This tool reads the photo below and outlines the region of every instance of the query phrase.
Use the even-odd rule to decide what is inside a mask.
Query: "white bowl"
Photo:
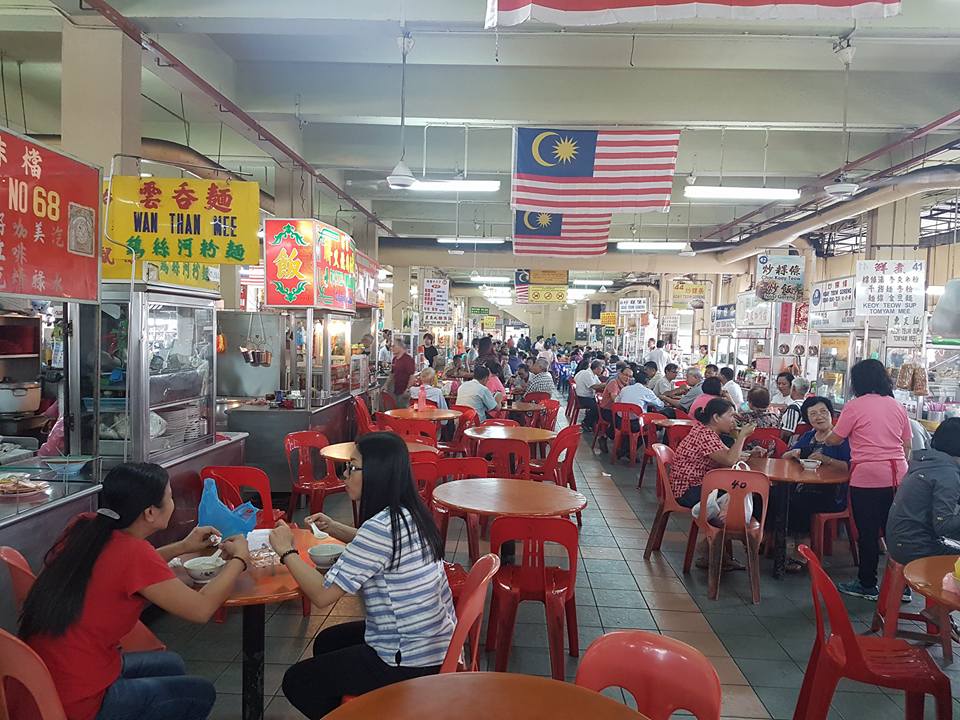
[[[808,470],[815,470],[819,468],[821,464],[821,460],[811,459],[800,459],[799,461],[804,468]]]
[[[328,569],[333,565],[343,552],[344,546],[328,543],[311,546],[308,550],[311,559],[318,568]]]
[[[198,583],[207,583],[215,577],[226,563],[221,556],[216,558],[208,556],[200,556],[185,561],[183,565],[191,579]]]

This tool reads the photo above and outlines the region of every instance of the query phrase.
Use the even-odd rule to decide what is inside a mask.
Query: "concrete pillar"
[[[314,190],[314,178],[307,171],[297,166],[288,163],[278,164],[276,168],[275,193],[275,213],[277,217],[302,218],[315,217]]]
[[[225,309],[232,310],[240,309],[240,289],[239,266],[233,265],[220,265],[220,291]]]
[[[402,327],[403,314],[405,309],[410,306],[411,297],[410,292],[410,267],[394,265],[393,272],[392,307],[387,309],[393,320],[393,328],[396,330]]]
[[[141,143],[141,48],[117,29],[78,27],[64,21],[62,30],[61,95],[61,146],[63,150],[85,161],[99,165],[103,168],[105,179],[110,173],[114,156],[123,153],[134,157],[118,158],[114,165],[115,173],[128,175],[136,174]]]

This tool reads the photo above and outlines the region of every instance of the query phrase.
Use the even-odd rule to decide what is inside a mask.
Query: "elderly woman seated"
[[[436,371],[432,368],[429,367],[422,369],[418,376],[420,381],[416,385],[426,386],[426,399],[436,404],[439,409],[447,409],[447,404],[441,388],[436,385]],[[417,399],[419,391],[415,385],[411,390],[411,403],[415,403]]]

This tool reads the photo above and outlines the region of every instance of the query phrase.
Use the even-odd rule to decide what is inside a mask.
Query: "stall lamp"
[[[800,189],[790,188],[747,187],[739,186],[720,186],[688,185],[684,188],[684,197],[688,199],[702,199],[723,200],[794,201],[800,199]]]
[[[943,295],[945,291],[945,286],[939,285],[934,285],[928,287],[926,291],[927,295],[938,297]]]
[[[440,244],[458,244],[489,245],[498,245],[506,243],[504,238],[486,237],[439,237],[436,241]]]

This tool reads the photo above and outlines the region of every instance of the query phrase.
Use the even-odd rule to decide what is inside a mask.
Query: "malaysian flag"
[[[514,26],[527,22],[552,24],[564,26],[586,26],[656,22],[671,22],[692,18],[769,21],[786,20],[794,21],[813,20],[829,21],[875,19],[890,17],[901,13],[901,0],[713,0],[709,2],[694,0],[487,0],[485,27]]]
[[[606,253],[610,229],[611,216],[607,214],[562,214],[546,212],[516,211],[513,244],[514,255],[535,255],[576,257],[602,255]]]
[[[573,130],[535,128],[518,128],[516,132],[514,173],[512,180],[512,207],[519,210],[573,213],[634,213],[669,210],[680,131],[643,129]]]

